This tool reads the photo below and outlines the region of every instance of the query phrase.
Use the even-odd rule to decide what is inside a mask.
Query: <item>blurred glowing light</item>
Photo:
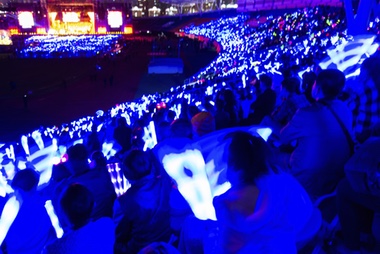
[[[18,15],[19,25],[24,29],[29,29],[33,27],[35,23],[34,22],[33,14],[34,13],[30,12],[22,11],[24,12],[19,12]]]

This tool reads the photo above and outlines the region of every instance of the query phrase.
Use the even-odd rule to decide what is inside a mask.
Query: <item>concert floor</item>
[[[129,55],[101,61],[102,70],[95,71],[95,67],[98,61],[94,58],[70,59],[4,59],[0,60],[1,77],[0,82],[0,143],[19,140],[20,135],[28,133],[42,126],[47,127],[58,126],[84,116],[94,115],[98,109],[107,110],[118,103],[134,100],[143,94],[167,91],[172,86],[182,84],[184,79],[194,74],[212,60],[217,54],[212,51],[204,51],[186,50],[180,54],[184,62],[184,75],[148,75],[147,69],[150,58],[147,54],[152,48],[151,42],[137,43]],[[109,78],[112,74],[114,78],[112,87],[109,83]],[[12,80],[16,86],[13,90],[10,84]],[[22,97],[27,94],[27,105]],[[91,76],[96,73],[96,81]],[[104,86],[104,78],[107,82]]]

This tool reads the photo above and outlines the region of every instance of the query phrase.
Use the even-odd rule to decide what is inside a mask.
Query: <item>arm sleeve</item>
[[[302,136],[303,128],[304,124],[305,126],[305,121],[307,121],[305,113],[303,109],[299,109],[295,114],[290,122],[280,130],[280,138],[282,143],[284,144],[288,144]]]

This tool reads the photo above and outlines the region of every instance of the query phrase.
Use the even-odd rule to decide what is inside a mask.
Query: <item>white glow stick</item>
[[[48,214],[51,221],[52,225],[55,230],[57,238],[61,238],[63,236],[64,232],[61,226],[60,225],[59,220],[56,214],[51,200],[47,200],[45,203],[45,208]]]
[[[102,122],[101,124],[99,124],[97,128],[97,132],[100,132],[101,128],[102,130],[103,124]],[[91,130],[90,128],[89,130]]]
[[[115,192],[117,196],[118,197],[125,193],[130,187],[131,186],[130,184],[121,171],[120,166],[119,168],[119,163],[115,163],[113,164],[107,164],[107,168],[110,175],[111,181],[113,184]]]
[[[73,143],[73,146],[77,144],[83,144],[83,139],[77,139],[79,140],[75,140]]]
[[[17,199],[16,196],[13,196],[9,198],[4,207],[0,218],[0,245],[2,244],[8,232],[8,231],[12,224],[15,219],[16,218],[20,208],[20,203]]]
[[[30,155],[30,153],[28,143],[28,139],[24,134],[21,138],[21,143],[24,150],[26,154],[26,155]]]
[[[116,154],[118,152],[113,148],[114,144],[115,143],[110,143],[104,142],[102,145],[102,152],[104,156],[108,159]]]
[[[260,128],[256,130],[257,133],[266,141],[267,141],[269,137],[272,133],[272,129],[268,128]]]
[[[34,131],[32,134],[32,136],[40,150],[44,148],[44,144],[42,139],[41,137],[41,133],[38,131]]]
[[[156,132],[155,128],[154,121],[150,121],[149,125],[146,127],[144,127],[144,135],[142,139],[145,141],[143,149],[143,151],[146,151],[148,148],[151,149],[157,144],[157,139]]]
[[[194,214],[198,219],[205,220],[209,219],[216,220],[215,210],[212,203],[212,195],[205,167],[205,163],[202,154],[197,150],[186,150],[186,152],[179,154],[173,154],[165,155],[162,162],[166,171],[177,183],[179,191],[189,204]],[[189,176],[185,173],[185,169],[190,170],[193,176]]]
[[[6,153],[9,159],[13,160],[14,162],[15,160],[15,156],[13,144],[12,146],[11,144],[9,148],[6,148]]]
[[[242,76],[242,80],[243,88],[247,87],[246,86],[246,76],[244,73]]]

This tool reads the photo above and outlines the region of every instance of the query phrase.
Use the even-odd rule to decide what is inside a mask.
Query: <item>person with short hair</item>
[[[53,204],[56,205],[63,190],[72,183],[78,183],[82,184],[88,188],[94,196],[95,202],[91,217],[95,220],[106,216],[112,218],[113,210],[113,203],[116,198],[116,194],[112,183],[106,172],[101,170],[90,170],[89,155],[84,144],[77,144],[68,148],[67,152],[68,156],[68,160],[64,163],[66,167],[71,174],[71,176],[63,181],[56,187]],[[58,208],[57,215],[61,217],[61,212]],[[66,225],[63,219],[62,223],[65,228]]]
[[[340,120],[348,133],[352,133],[352,113],[344,102],[337,99],[345,84],[345,76],[341,71],[333,69],[328,69],[320,72],[313,87],[312,92],[316,102],[307,107],[300,108],[286,126],[282,128],[280,135],[280,139],[283,145],[296,143],[295,147],[283,166],[288,167],[290,172],[296,177],[312,197],[315,198],[333,191],[339,181],[344,175],[343,167],[349,158],[351,153],[351,148],[344,130],[339,122]],[[333,112],[338,116],[336,117]]]
[[[299,234],[305,230],[307,224],[311,219],[313,206],[307,193],[294,177],[287,173],[277,171],[271,165],[272,156],[269,146],[262,138],[243,131],[238,131],[226,134],[221,152],[227,165],[226,175],[231,187],[227,192],[214,198],[213,202],[215,209],[217,221],[205,220],[189,217],[182,230],[178,249],[182,253],[293,253],[297,251],[296,244]]]
[[[251,112],[248,117],[248,124],[252,125],[256,124],[260,124],[264,117],[269,115],[273,112],[276,102],[277,97],[276,93],[272,88],[272,84],[273,82],[270,76],[266,74],[262,74],[260,77],[260,89],[261,93],[258,95],[256,100],[251,104],[250,108]]]
[[[271,127],[273,132],[277,136],[281,128],[283,127],[291,120],[298,109],[310,105],[310,104],[304,95],[299,93],[300,81],[296,77],[291,77],[283,80],[281,86],[281,91],[282,101],[280,105],[272,112],[271,116],[265,117],[261,123],[262,125]]]
[[[125,176],[131,184],[131,187],[115,201],[114,208],[114,221],[117,225],[115,233],[116,237],[114,248],[114,253],[136,253],[146,246],[154,242],[169,241],[171,235],[170,220],[170,211],[169,198],[171,189],[171,185],[167,178],[158,176],[154,174],[154,166],[148,153],[140,150],[135,149],[126,154],[123,159],[122,168]]]
[[[114,224],[111,218],[103,217],[95,221],[90,218],[94,207],[94,198],[90,190],[83,185],[78,183],[73,183],[64,191],[60,200],[61,207],[65,215],[70,223],[70,227],[69,231],[64,233],[63,237],[46,246],[45,253],[63,254],[86,253],[100,253],[109,254],[113,253],[113,246],[115,238],[114,233]]]

